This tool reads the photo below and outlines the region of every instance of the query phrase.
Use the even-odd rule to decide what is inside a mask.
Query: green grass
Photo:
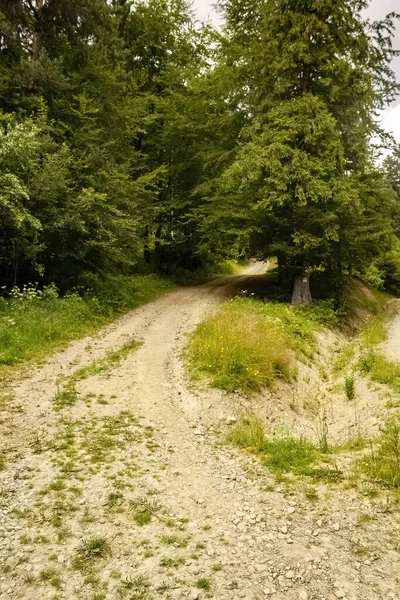
[[[39,576],[40,581],[49,583],[51,585],[56,588],[60,588],[61,586],[61,579],[59,574],[57,570],[51,567],[49,567],[40,571]]]
[[[363,457],[360,464],[365,474],[375,482],[389,488],[400,488],[400,417],[393,417],[388,420],[377,441],[372,447],[370,454]]]
[[[355,380],[353,375],[346,377],[344,383],[344,389],[347,399],[351,401],[355,398]]]
[[[333,367],[335,372],[340,372],[346,369],[352,362],[355,356],[355,347],[354,343],[349,343],[341,349],[336,359]]]
[[[250,391],[271,386],[278,377],[288,380],[296,376],[295,357],[303,355],[312,356],[315,348],[314,332],[321,317],[317,309],[307,310],[289,305],[244,298],[237,298],[223,304],[217,313],[200,324],[191,336],[186,352],[192,372],[195,377],[207,376],[212,386],[231,391],[237,390]]]
[[[78,550],[72,561],[72,566],[78,570],[83,571],[91,566],[93,562],[99,559],[111,555],[111,548],[107,539],[103,537],[93,537],[84,540]]]
[[[108,372],[114,368],[120,365],[123,360],[133,351],[138,349],[141,345],[141,343],[135,340],[131,340],[124,344],[120,349],[108,353],[104,358],[94,362],[87,366],[81,368],[74,372],[73,377],[74,381],[86,379],[99,374],[103,374]]]
[[[211,583],[210,579],[202,577],[198,579],[197,579],[195,583],[195,585],[198,589],[202,589],[206,591],[210,591],[211,589]]]
[[[88,291],[82,290],[84,297],[74,293],[59,298],[56,288],[50,286],[43,292],[30,288],[14,293],[10,300],[0,299],[0,374],[6,374],[11,366],[33,358],[40,358],[66,342],[89,333],[95,330],[123,312],[155,299],[167,291],[174,289],[175,284],[168,278],[153,274],[152,275],[110,276],[102,280],[98,277],[87,277],[86,288],[92,286]]]
[[[372,381],[389,386],[396,392],[400,392],[400,363],[388,360],[384,355],[373,350],[369,350],[361,356],[359,364],[360,369],[363,373],[368,374]]]
[[[0,453],[0,471],[5,470],[7,465],[7,463],[6,458],[4,454]]]
[[[130,509],[132,512],[132,517],[134,521],[137,525],[142,526],[146,525],[150,523],[154,514],[160,509],[157,503],[151,500],[145,498],[141,498],[130,502]]]
[[[228,435],[228,440],[232,443],[251,452],[259,455],[264,465],[270,469],[278,476],[288,473],[298,476],[305,476],[315,480],[336,481],[342,478],[341,472],[336,469],[332,469],[328,467],[322,467],[318,464],[321,459],[321,453],[317,446],[310,441],[303,438],[296,438],[288,434],[266,437],[261,421],[253,417],[248,417],[241,419]]]
[[[377,345],[387,340],[387,332],[386,328],[385,323],[382,317],[376,317],[374,318],[367,318],[366,323],[362,331],[361,338],[363,345],[368,347]]]

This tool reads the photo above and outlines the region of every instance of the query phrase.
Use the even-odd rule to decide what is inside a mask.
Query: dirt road
[[[246,457],[223,443],[223,433],[234,416],[226,412],[223,394],[196,389],[187,382],[181,357],[188,333],[221,301],[247,285],[249,279],[263,272],[265,266],[255,263],[241,277],[226,277],[201,286],[180,289],[120,319],[97,336],[72,343],[66,351],[57,354],[14,387],[15,398],[1,422],[3,447],[7,454],[7,467],[0,475],[0,598],[114,600],[121,598],[188,598],[302,600],[393,600],[398,597],[399,556],[393,545],[393,535],[399,536],[398,518],[387,508],[352,492],[321,485],[315,493],[273,481],[257,459]],[[142,346],[110,371],[76,381],[77,398],[58,410],[54,399],[78,369],[98,361],[133,338],[143,341]]]

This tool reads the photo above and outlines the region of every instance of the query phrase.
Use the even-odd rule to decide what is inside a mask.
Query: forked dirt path
[[[264,270],[264,265],[253,264],[242,277],[226,277],[201,286],[180,289],[123,317],[94,337],[75,342],[13,386],[15,397],[8,411],[0,414],[1,447],[7,454],[7,468],[0,473],[0,598],[97,600],[181,598],[304,600],[393,600],[399,598],[399,522],[389,503],[373,503],[350,489],[319,486],[317,490],[291,488],[274,481],[260,463],[220,443],[231,414],[224,414],[223,394],[194,390],[187,382],[180,357],[189,333],[221,299],[231,296]],[[143,341],[142,346],[113,369],[76,382],[78,395],[74,402],[57,411],[54,401],[62,375],[65,383],[77,369],[101,359],[133,338]],[[204,417],[207,410],[217,415],[217,402],[222,407],[213,427]]]

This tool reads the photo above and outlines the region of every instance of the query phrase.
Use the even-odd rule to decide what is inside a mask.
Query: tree
[[[249,0],[245,3],[234,0],[224,0],[221,4],[227,19],[227,35],[234,57],[239,55],[246,93],[245,100],[251,117],[251,125],[243,129],[235,160],[221,177],[225,200],[234,199],[229,212],[234,212],[236,205],[246,205],[250,216],[248,226],[268,241],[261,251],[266,255],[275,250],[281,268],[308,282],[310,274],[328,269],[339,246],[348,238],[345,228],[355,214],[360,217],[364,214],[362,202],[367,201],[360,192],[358,175],[369,172],[373,163],[369,142],[373,134],[380,131],[375,117],[377,108],[392,100],[398,88],[389,65],[393,52],[391,46],[394,28],[394,15],[390,15],[382,22],[373,24],[363,21],[360,11],[366,3],[358,0]],[[341,265],[342,271],[351,267],[350,263]]]

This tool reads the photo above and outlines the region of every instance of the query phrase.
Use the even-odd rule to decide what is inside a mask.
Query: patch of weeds
[[[32,573],[26,573],[26,574],[24,577],[24,581],[25,585],[32,585],[36,583],[36,579],[34,574]]]
[[[202,542],[197,542],[195,546],[195,549],[198,550],[202,550],[206,548],[206,545]]]
[[[354,375],[353,375],[346,377],[344,383],[344,388],[347,399],[350,401],[354,400],[355,396],[355,382]]]
[[[381,316],[379,316],[372,318],[366,318],[366,324],[361,334],[363,345],[370,346],[374,346],[386,341],[387,337],[387,330],[384,322]]]
[[[103,374],[108,372],[120,365],[123,360],[133,351],[138,349],[141,345],[141,343],[135,340],[131,340],[124,344],[120,349],[110,352],[103,358],[96,361],[85,367],[78,369],[73,375],[74,381],[83,380],[99,374]]]
[[[50,538],[47,536],[43,535],[39,535],[34,538],[34,542],[38,544],[49,544],[50,542]]]
[[[265,435],[262,421],[254,417],[244,417],[239,422],[230,432],[227,439],[232,443],[240,447],[255,451],[261,451],[265,442]]]
[[[156,591],[161,595],[165,594],[166,592],[170,591],[171,587],[170,585],[163,581],[161,585],[156,588]]]
[[[90,585],[94,587],[100,584],[100,579],[98,575],[94,573],[88,573],[84,578],[84,582],[86,585]]]
[[[147,598],[147,591],[149,587],[149,582],[147,578],[143,576],[137,576],[139,577],[131,578],[129,577],[121,581],[121,585],[119,589],[120,595],[124,595],[129,591],[129,598],[134,599],[143,599]]]
[[[160,566],[168,568],[176,568],[181,565],[184,564],[185,560],[183,557],[167,557],[165,556],[160,559]]]
[[[314,503],[318,502],[319,498],[317,490],[313,487],[305,487],[303,491],[305,496],[308,501]]]
[[[120,492],[111,492],[108,494],[107,501],[107,507],[111,510],[116,510],[120,508],[121,508],[123,501],[124,495]]]
[[[201,577],[196,580],[195,585],[198,589],[201,589],[206,591],[210,591],[211,589],[211,580],[207,578]]]
[[[345,450],[355,451],[362,450],[368,446],[369,442],[368,438],[363,435],[359,432],[349,437],[347,441],[341,447]]]
[[[56,588],[60,588],[61,584],[61,579],[59,574],[57,570],[51,567],[48,567],[39,572],[39,577],[40,581],[49,583],[51,585]]]
[[[332,469],[327,467],[316,467],[309,470],[305,470],[302,474],[311,478],[317,481],[322,481],[328,483],[337,483],[343,480],[343,472],[336,468]]]
[[[160,538],[160,542],[165,545],[172,545],[176,547],[183,548],[188,546],[189,540],[186,536],[186,538],[173,535],[164,535]]]
[[[64,527],[63,529],[62,527],[58,529],[57,534],[57,539],[59,543],[63,543],[64,542],[72,536],[72,535],[71,531]]]
[[[146,498],[139,498],[141,499],[134,500],[130,502],[130,510],[132,511],[132,515],[133,519],[137,525],[142,526],[150,523],[154,514],[160,509],[157,503],[153,501]]]
[[[392,417],[387,422],[382,430],[379,438],[372,448],[369,456],[364,456],[360,463],[361,467],[365,474],[375,482],[389,488],[400,488],[400,417]]]
[[[53,400],[56,409],[59,410],[71,406],[75,404],[78,398],[78,394],[74,380],[68,380],[62,387],[58,387],[56,395]]]
[[[66,488],[66,484],[64,480],[60,478],[58,478],[54,480],[48,485],[48,490],[55,491],[61,491],[65,489]]]
[[[92,563],[100,558],[103,558],[111,554],[111,548],[107,539],[103,537],[94,537],[84,540],[72,561],[72,566],[76,569],[81,571],[91,566]]]

